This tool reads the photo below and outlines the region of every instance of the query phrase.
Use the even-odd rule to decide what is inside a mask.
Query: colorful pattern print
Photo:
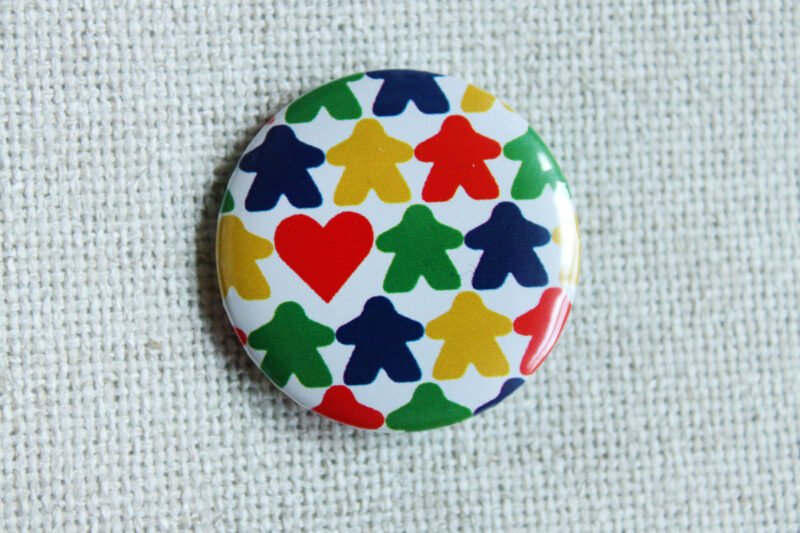
[[[339,422],[368,430],[395,431],[427,430],[463,421],[498,404],[520,387],[550,353],[569,315],[577,282],[580,250],[577,220],[568,186],[550,151],[526,122],[495,96],[456,78],[416,71],[386,70],[343,77],[306,94],[278,113],[253,139],[233,173],[220,210],[217,249],[218,273],[225,307],[238,337],[253,360],[272,381],[302,405]]]

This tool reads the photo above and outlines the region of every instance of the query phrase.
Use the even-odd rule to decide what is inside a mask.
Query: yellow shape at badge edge
[[[464,112],[486,112],[492,107],[496,99],[496,97],[490,93],[470,84],[467,88],[462,98],[461,107]]]
[[[274,247],[270,241],[248,231],[241,220],[236,215],[224,215],[219,222],[217,240],[218,245],[217,254],[217,270],[219,282],[223,297],[227,296],[231,288],[235,288],[241,298],[247,300],[257,300],[269,298],[271,291],[268,283],[256,261],[271,256]]]

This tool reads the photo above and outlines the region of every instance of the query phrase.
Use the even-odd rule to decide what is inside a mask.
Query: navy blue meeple
[[[411,70],[382,70],[368,72],[367,76],[374,79],[382,79],[383,83],[373,105],[373,113],[377,116],[395,116],[401,114],[410,102],[414,102],[419,111],[426,114],[441,114],[449,111],[449,102],[434,78],[441,75],[431,73]]]
[[[281,196],[285,195],[293,206],[299,208],[312,208],[322,205],[322,196],[307,169],[323,165],[326,156],[323,151],[299,140],[292,129],[285,125],[277,125],[270,129],[261,145],[244,155],[239,164],[240,169],[247,172],[255,172],[256,176],[245,199],[245,208],[249,211],[264,211],[274,208]]]
[[[484,251],[475,270],[472,281],[473,287],[479,290],[495,289],[501,287],[510,273],[522,287],[546,286],[548,282],[548,276],[542,263],[533,248],[547,244],[550,240],[550,234],[547,229],[524,218],[518,206],[510,202],[501,202],[494,207],[489,220],[465,234],[464,243],[470,248]]]
[[[340,343],[355,346],[344,373],[344,382],[348,385],[360,385],[372,383],[382,368],[394,382],[411,382],[421,379],[421,370],[406,343],[420,339],[425,334],[422,324],[398,313],[389,299],[380,295],[367,300],[360,315],[337,329],[336,338]]]

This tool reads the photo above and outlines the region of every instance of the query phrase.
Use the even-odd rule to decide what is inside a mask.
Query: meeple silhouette
[[[261,366],[262,371],[280,387],[284,387],[293,373],[305,387],[326,387],[332,385],[332,377],[328,368],[319,352],[320,347],[332,344],[335,339],[333,330],[309,318],[301,306],[296,302],[288,301],[280,304],[276,309],[273,319],[249,334],[248,342],[252,348],[266,351]]]
[[[481,200],[498,198],[499,187],[484,160],[497,158],[501,153],[501,145],[489,137],[481,135],[473,129],[468,119],[457,114],[446,118],[437,134],[419,144],[415,149],[415,157],[420,161],[434,163],[423,186],[422,197],[426,202],[439,202],[451,200],[460,186],[472,199]]]
[[[247,172],[255,172],[256,176],[245,199],[245,208],[249,211],[262,211],[274,208],[281,196],[285,195],[292,205],[299,208],[319,207],[322,203],[322,197],[307,169],[321,166],[325,160],[325,154],[320,149],[302,142],[296,136],[291,127],[284,125],[277,125],[270,129],[261,145],[244,155],[239,164],[240,169]]]
[[[473,276],[472,284],[475,289],[482,290],[500,288],[510,273],[521,286],[528,287],[545,286],[548,282],[548,275],[533,248],[547,244],[551,238],[548,230],[524,218],[518,206],[509,202],[501,202],[493,209],[489,220],[465,234],[465,243],[469,248],[484,250]]]
[[[379,236],[376,241],[376,246],[380,251],[396,254],[384,279],[384,289],[391,293],[411,291],[416,285],[420,277],[424,277],[430,286],[436,290],[452,290],[460,287],[460,276],[448,255],[446,250],[458,248],[464,242],[460,231],[436,221],[429,207],[422,205],[414,205],[407,209],[400,223]]]
[[[423,325],[398,313],[389,299],[381,295],[367,300],[360,315],[337,330],[336,337],[340,343],[355,346],[344,373],[344,382],[348,385],[361,385],[373,382],[382,368],[391,380],[398,382],[418,381],[421,377],[421,372],[416,360],[407,345],[408,342],[420,339],[424,333]]]
[[[409,70],[382,70],[369,72],[367,76],[374,79],[382,79],[383,83],[373,104],[373,113],[377,116],[393,116],[398,115],[404,111],[409,102],[414,102],[419,111],[426,114],[433,114],[446,113],[449,109],[449,102],[439,86],[435,80],[438,74]]]

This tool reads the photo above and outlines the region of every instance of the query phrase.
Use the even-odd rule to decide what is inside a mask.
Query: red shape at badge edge
[[[515,319],[513,325],[515,332],[521,335],[532,337],[526,349],[520,365],[520,372],[525,375],[532,375],[543,362],[552,350],[562,332],[572,306],[566,291],[560,288],[552,287],[544,291],[538,304],[534,308]]]
[[[363,216],[353,212],[342,212],[331,218],[325,226],[320,225],[317,221],[306,215],[294,215],[282,220],[276,229],[274,241],[277,252],[281,259],[326,302],[330,302],[367,256],[373,245],[373,232],[369,221]]]
[[[330,387],[325,393],[322,402],[311,410],[336,421],[362,429],[379,429],[384,423],[384,416],[378,411],[358,402],[350,389],[342,384]]]
[[[241,344],[246,346],[248,337],[247,333],[241,329],[237,327],[233,327],[234,332],[236,335]]]

